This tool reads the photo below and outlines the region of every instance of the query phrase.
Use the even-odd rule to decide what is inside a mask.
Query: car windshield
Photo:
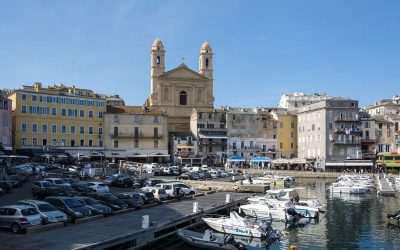
[[[63,180],[54,180],[54,183],[57,184],[64,184],[67,183]]]
[[[165,189],[159,189],[158,192],[160,194],[165,194],[166,193]]]
[[[79,201],[75,199],[65,199],[64,201],[67,207],[73,208],[78,207],[80,207],[84,205]]]
[[[97,201],[91,198],[86,198],[82,199],[86,204],[87,205],[94,205],[99,204]]]
[[[22,209],[21,212],[22,215],[25,216],[35,215],[39,213],[38,212],[36,209],[32,208],[25,208],[27,209]]]
[[[38,207],[39,211],[44,212],[56,211],[57,209],[55,207],[50,204],[39,204]]]

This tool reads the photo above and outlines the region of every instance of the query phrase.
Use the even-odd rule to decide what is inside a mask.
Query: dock
[[[396,191],[395,190],[390,183],[387,177],[385,176],[378,175],[377,177],[376,175],[377,189],[377,193],[378,195],[387,196],[394,196],[396,195]]]
[[[268,184],[244,184],[238,180],[232,182],[213,180],[200,181],[192,180],[180,180],[183,182],[199,190],[206,191],[230,192],[259,193],[264,193],[268,190],[272,188],[284,188],[284,180],[279,180],[272,181]]]
[[[198,224],[203,223],[201,219],[205,214],[226,213],[236,208],[245,201],[249,195],[242,193],[232,193],[218,192],[216,193],[193,197],[179,201],[166,203],[161,205],[96,220],[80,224],[76,224],[33,234],[22,234],[18,235],[10,234],[1,234],[0,238],[3,250],[10,249],[37,249],[46,250],[55,249],[59,250],[66,249],[128,249],[140,249],[159,240],[176,233],[179,228],[188,228]],[[149,227],[142,229],[143,217],[149,215]],[[194,212],[194,202],[197,202],[198,208],[198,212]],[[230,196],[229,202],[226,202],[227,194]]]

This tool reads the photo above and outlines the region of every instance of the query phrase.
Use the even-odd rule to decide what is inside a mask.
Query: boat
[[[335,193],[343,193],[358,194],[362,194],[366,193],[368,189],[366,187],[358,185],[354,185],[353,183],[349,182],[343,182],[339,181],[339,182],[332,183],[332,184],[329,189],[330,189],[330,192]]]
[[[210,227],[215,230],[219,232],[230,234],[260,238],[266,238],[274,236],[280,232],[276,230],[272,229],[271,224],[264,220],[262,220],[258,223],[252,222],[248,219],[241,217],[236,211],[232,211],[229,216],[220,216],[216,217],[206,216],[201,219]]]
[[[210,249],[226,249],[233,250],[242,249],[246,249],[244,245],[240,243],[236,242],[232,235],[228,234],[222,235],[215,235],[212,230],[207,229],[204,233],[201,233],[189,230],[179,229],[177,233],[177,236],[188,244],[197,248]]]

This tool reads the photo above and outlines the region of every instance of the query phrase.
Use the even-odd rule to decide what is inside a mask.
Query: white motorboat
[[[204,233],[201,233],[189,230],[179,229],[177,233],[178,237],[187,243],[197,248],[210,249],[230,249],[228,250],[244,249],[244,246],[234,240],[233,236],[228,234],[224,235],[215,235],[211,230],[207,229]]]
[[[332,183],[332,185],[330,187],[330,191],[333,193],[342,193],[359,194],[363,194],[367,192],[367,188],[363,186],[357,185],[352,184],[354,183],[346,182],[335,182],[337,183]]]
[[[259,238],[263,238],[268,236],[272,232],[272,228],[268,222],[263,220],[258,224],[254,222],[250,222],[248,219],[240,217],[237,212],[231,212],[229,218],[228,216],[212,217],[203,217],[202,220],[210,227],[215,230],[219,232],[230,234]]]

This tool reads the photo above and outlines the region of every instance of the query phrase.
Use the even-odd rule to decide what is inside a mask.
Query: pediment
[[[186,64],[181,64],[180,66],[176,68],[166,72],[161,76],[161,78],[176,79],[185,79],[202,80],[209,79],[205,77],[197,72],[192,70],[185,65]]]

